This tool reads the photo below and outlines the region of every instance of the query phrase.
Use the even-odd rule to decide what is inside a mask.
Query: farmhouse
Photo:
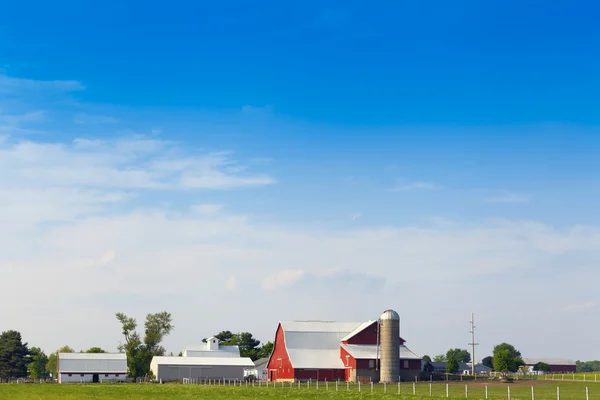
[[[211,337],[202,346],[188,346],[182,352],[182,357],[166,356],[154,356],[151,362],[150,368],[157,380],[168,381],[179,381],[185,378],[202,380],[205,379],[218,379],[243,380],[245,375],[245,371],[254,368],[254,364],[250,358],[240,357],[240,352],[238,346],[220,346],[217,338]]]
[[[119,353],[59,353],[58,358],[58,382],[61,383],[86,383],[91,382],[124,381],[127,373],[127,359],[125,354]]]
[[[575,361],[569,359],[559,358],[524,358],[523,360],[527,368],[530,372],[533,371],[533,367],[537,364],[541,362],[547,364],[550,368],[550,372],[559,373],[576,373],[576,365]]]
[[[273,381],[313,380],[342,381],[377,381],[379,374],[380,345],[378,347],[378,321],[362,322],[300,321],[280,322],[277,328],[273,351],[268,362],[268,380]],[[404,340],[400,337],[400,376],[403,380],[414,379],[421,371],[422,359],[407,348]]]
[[[260,358],[254,362],[254,367],[245,371],[245,376],[247,380],[267,380],[267,367],[269,358]]]

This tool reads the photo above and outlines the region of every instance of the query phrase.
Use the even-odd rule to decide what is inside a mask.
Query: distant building
[[[570,359],[560,358],[524,358],[523,360],[528,372],[532,372],[535,365],[541,362],[546,364],[550,367],[550,372],[557,373],[576,373],[576,362]]]
[[[276,332],[273,352],[268,361],[268,380],[275,381],[311,380],[344,381],[377,381],[379,377],[380,346],[378,346],[378,321],[354,322],[308,321],[279,322]],[[400,377],[404,380],[411,380],[421,372],[422,361],[420,357],[411,351],[404,345],[405,341],[400,337]]]
[[[189,346],[183,349],[182,353],[182,357],[166,356],[154,356],[151,362],[150,368],[157,380],[165,382],[172,381],[180,381],[185,378],[190,380],[195,379],[199,380],[210,379],[244,380],[247,370],[256,367],[249,357],[240,357],[240,352],[238,346],[220,346],[218,339],[213,336],[205,341],[207,342],[199,346]]]
[[[120,353],[59,353],[58,358],[58,383],[87,383],[123,381],[126,379],[127,371],[127,359],[126,354]]]
[[[433,368],[433,373],[444,374],[446,373],[447,362],[432,362],[430,363]],[[466,375],[470,375],[472,372],[472,363],[466,363],[460,362],[459,365],[458,370],[456,374]],[[493,369],[481,364],[475,364],[475,374],[485,374],[490,373]]]
[[[267,369],[269,358],[262,358],[254,361],[254,367],[245,371],[245,376],[247,379],[266,380],[268,375]]]

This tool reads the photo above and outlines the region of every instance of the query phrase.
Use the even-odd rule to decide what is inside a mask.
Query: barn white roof
[[[550,365],[576,365],[575,361],[571,360],[572,359],[560,358],[524,358],[523,360],[526,365],[534,365],[540,362]]]
[[[315,368],[332,369],[345,368],[340,358],[340,344],[343,338],[351,333],[364,323],[358,322],[311,321],[287,321],[281,323],[284,332],[284,336],[286,347],[291,363],[294,368]]]
[[[356,359],[377,359],[377,345],[347,345],[343,344],[342,347],[351,355]],[[400,344],[400,359],[420,359],[420,357],[405,346]],[[381,346],[379,350],[381,357]]]
[[[152,364],[160,365],[183,366],[231,366],[254,367],[254,364],[250,358],[245,357],[241,358],[225,357],[187,357],[165,356],[155,356],[152,360]]]
[[[127,359],[126,354],[120,353],[59,353],[58,362],[59,373],[127,373]]]

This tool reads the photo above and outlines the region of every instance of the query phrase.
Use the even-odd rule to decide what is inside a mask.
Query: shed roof
[[[151,363],[158,365],[185,366],[231,366],[254,367],[254,364],[250,358],[245,357],[241,358],[225,357],[187,357],[165,356],[154,356]]]
[[[377,359],[377,345],[353,345],[343,344],[342,347],[351,355],[356,359]],[[400,359],[422,359],[420,357],[405,346],[400,344]],[[379,355],[381,356],[381,346],[379,350],[380,351]]]
[[[126,354],[120,353],[59,353],[58,362],[59,373],[127,373],[127,359]]]
[[[526,366],[527,365],[534,365],[541,362],[550,365],[572,365],[572,366],[576,365],[575,361],[565,358],[524,358],[523,360]]]
[[[268,357],[264,357],[266,358],[261,358],[257,360],[254,361],[254,365],[257,367],[260,367],[266,365],[268,363],[269,359]]]

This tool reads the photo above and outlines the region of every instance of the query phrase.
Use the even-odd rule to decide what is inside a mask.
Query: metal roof
[[[268,364],[269,358],[267,357],[263,358],[261,358],[257,360],[254,361],[254,365],[257,367],[266,366],[267,362]]]
[[[59,353],[58,362],[59,373],[127,373],[127,359],[126,354],[120,353]]]
[[[550,365],[576,365],[575,361],[571,360],[572,359],[560,358],[523,358],[524,363],[527,365],[534,365],[540,362]]]
[[[154,356],[151,363],[157,365],[184,366],[231,366],[254,367],[254,364],[250,358],[245,357],[241,358],[223,357],[186,357],[164,356]]]
[[[291,361],[294,368],[307,369],[313,369],[317,368],[322,369],[343,369],[345,367],[340,357],[340,353],[339,344],[337,349],[289,349],[288,352]]]
[[[332,369],[345,368],[340,358],[340,346],[341,340],[364,323],[358,322],[311,321],[287,321],[281,323],[284,333],[284,338],[286,347],[291,363],[294,368],[315,368]]]
[[[210,350],[205,347],[199,346],[189,346],[183,349],[182,354],[185,357],[229,357],[240,358],[240,351],[238,346],[220,346],[218,350]]]
[[[351,355],[356,359],[377,359],[377,345],[350,345],[342,344],[342,348],[343,348]],[[400,359],[422,359],[420,357],[405,346],[400,344]],[[381,358],[381,345],[379,348],[379,355]]]
[[[384,311],[380,317],[380,320],[395,320],[399,321],[400,319],[399,315],[396,311],[389,309],[385,311]]]

